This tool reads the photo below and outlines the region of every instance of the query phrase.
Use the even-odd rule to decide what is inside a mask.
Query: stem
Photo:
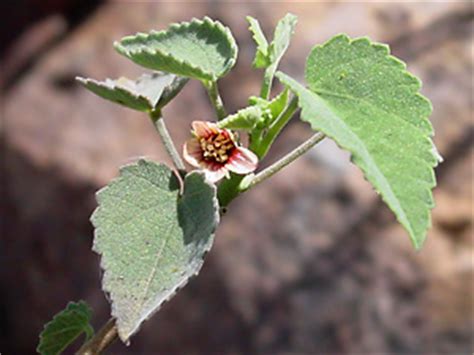
[[[218,187],[217,196],[221,209],[225,209],[232,200],[239,195],[240,191],[239,186],[242,181],[245,177],[243,175],[231,174],[230,179],[226,179],[221,182]]]
[[[291,163],[309,150],[325,138],[325,134],[318,132],[289,153],[276,162],[260,172],[245,186],[241,190],[241,192],[245,191],[251,188],[272,176],[279,171]]]
[[[164,121],[161,114],[161,111],[153,111],[149,114],[152,120],[166,150],[168,154],[172,160],[174,165],[178,171],[185,171],[185,166],[176,148],[168,131]]]
[[[268,131],[265,136],[261,141],[257,141],[258,146],[252,147],[261,160],[267,153],[276,138],[292,117],[298,108],[298,96],[293,96],[293,97],[288,105],[285,109],[270,126]]]
[[[268,99],[271,91],[274,74],[275,74],[276,66],[272,64],[268,67],[267,67],[265,71],[260,94],[260,97],[264,99]]]
[[[227,113],[222,101],[216,81],[209,81],[207,82],[203,82],[205,87],[208,93],[211,103],[215,111],[218,118],[218,120],[220,120],[226,117]]]
[[[263,181],[267,179],[288,165],[324,139],[325,135],[319,132],[318,132],[279,160],[256,175],[247,183],[249,176],[238,175],[232,174],[230,179],[224,181],[219,185],[217,194],[220,206],[225,209],[231,201],[241,193],[246,191]]]
[[[101,352],[118,338],[118,333],[114,318],[110,318],[107,322],[95,335],[78,350],[77,355],[97,355],[101,353]]]

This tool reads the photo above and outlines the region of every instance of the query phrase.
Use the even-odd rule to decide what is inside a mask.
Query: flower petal
[[[188,140],[184,143],[183,150],[183,156],[186,161],[191,165],[195,167],[200,167],[200,162],[202,159],[202,150],[199,142],[197,138],[192,138]]]
[[[258,162],[258,158],[253,152],[246,148],[242,147],[237,147],[233,152],[226,165],[226,167],[228,170],[237,174],[246,174],[251,172],[255,170],[257,166]]]
[[[192,123],[192,127],[196,136],[200,137],[201,138],[207,138],[211,135],[213,134],[217,134],[218,130],[217,126],[215,123],[204,121],[193,121]]]
[[[224,166],[220,166],[219,168],[214,170],[212,169],[204,169],[204,172],[207,180],[213,183],[214,183],[220,180],[225,177],[229,177],[229,173],[228,169]]]

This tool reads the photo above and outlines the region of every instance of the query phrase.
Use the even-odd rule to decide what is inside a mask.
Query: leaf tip
[[[122,43],[123,38],[121,41],[114,41],[113,46],[116,51],[117,52],[122,55],[127,56],[128,53],[124,46],[123,47]],[[124,39],[126,38],[125,36]]]
[[[416,237],[412,235],[410,235],[412,243],[413,246],[416,252],[420,252],[423,246],[426,239],[426,236],[424,235],[420,238],[421,237]]]

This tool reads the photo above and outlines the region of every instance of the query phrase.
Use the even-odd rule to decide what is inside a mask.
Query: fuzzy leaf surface
[[[299,106],[302,108],[301,119],[309,123],[314,130],[322,132],[352,154],[352,160],[364,173],[366,178],[374,187],[395,214],[398,220],[408,232],[415,247],[420,249],[430,225],[430,209],[434,206],[432,190],[436,183],[433,169],[439,161],[431,138],[433,134],[432,127],[428,119],[432,110],[430,102],[418,92],[421,86],[420,81],[406,70],[405,64],[389,54],[388,46],[370,42],[367,38],[351,39],[345,35],[338,35],[324,44],[314,47],[307,60],[305,77],[309,88],[306,88],[285,74],[277,73],[278,78],[299,96]]]
[[[249,131],[253,129],[259,122],[262,118],[262,110],[257,106],[249,106],[238,111],[234,114],[228,116],[222,120],[218,122],[218,127],[235,130],[245,130]]]
[[[273,40],[270,47],[269,53],[271,62],[277,65],[288,48],[297,23],[297,18],[295,15],[288,13],[285,17],[280,20],[276,27]]]
[[[190,22],[184,22],[172,25],[165,31],[152,31],[148,33],[139,33],[133,36],[128,36],[115,43],[116,50],[136,63],[147,68],[172,73],[181,76],[197,79],[203,81],[215,81],[226,74],[234,65],[236,61],[238,50],[236,43],[229,29],[217,21],[206,17],[202,20],[194,19]]]
[[[256,97],[254,96],[250,98],[249,102],[253,105],[260,108],[266,117],[265,124],[266,126],[272,123],[282,112],[286,108],[288,101],[288,90],[286,87],[281,93],[271,100],[267,100],[260,97]]]
[[[55,315],[53,319],[45,325],[44,329],[40,335],[40,339],[37,351],[42,355],[53,355],[60,354],[62,351],[82,334],[86,333],[86,340],[90,338],[94,332],[89,322],[92,314],[90,307],[83,301],[80,301],[76,303],[70,302],[64,310]]]
[[[75,78],[85,87],[99,96],[108,100],[139,111],[149,111],[156,108],[161,108],[183,88],[187,81],[187,78],[182,78],[172,74],[156,73],[151,74],[144,74],[136,80],[132,80],[122,77],[116,80],[108,79],[104,81],[99,81],[92,79],[79,77]]]
[[[165,165],[143,160],[136,163],[123,167],[119,176],[97,194],[98,206],[91,219],[95,227],[94,250],[102,256],[101,265],[104,271],[103,280],[103,290],[109,294],[112,305],[112,314],[116,319],[119,335],[123,342],[127,342],[131,335],[137,332],[141,324],[155,312],[194,276],[199,272],[205,255],[210,249],[213,242],[213,234],[219,219],[215,186],[206,182],[201,172],[191,172],[184,178],[183,193],[180,195],[180,182],[171,169]]]
[[[288,14],[279,21],[275,29],[273,40],[270,45],[268,43],[261,29],[259,22],[254,18],[250,16],[246,16],[249,23],[249,30],[253,33],[253,38],[257,46],[255,58],[253,64],[254,68],[266,68],[271,66],[274,73],[281,59],[288,48],[297,22],[297,17],[292,14]]]

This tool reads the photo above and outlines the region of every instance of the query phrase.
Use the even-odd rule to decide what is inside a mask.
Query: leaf
[[[187,82],[188,79],[176,76],[172,74],[156,73],[151,74],[144,74],[135,81],[122,77],[117,80],[107,79],[104,81],[97,81],[93,79],[78,77],[75,78],[88,89],[99,96],[127,107],[141,111],[149,111],[157,108],[161,108],[169,102],[173,97],[177,95]]]
[[[269,46],[267,41],[262,31],[258,20],[250,16],[245,17],[249,23],[249,30],[252,32],[254,41],[256,42],[257,46],[255,58],[252,65],[256,68],[266,68],[271,64],[268,52],[268,48]]]
[[[219,218],[215,186],[206,182],[202,173],[194,171],[188,174],[184,180],[184,193],[180,194],[180,182],[171,169],[165,165],[143,160],[136,163],[122,167],[119,177],[97,193],[98,207],[90,219],[95,227],[94,251],[102,255],[101,265],[104,270],[103,288],[110,296],[112,304],[112,315],[116,318],[119,336],[125,342],[139,329],[140,325],[154,313],[195,275],[199,272],[205,255],[210,249],[213,242],[213,233],[218,223]]]
[[[236,113],[228,116],[222,120],[217,123],[220,128],[224,128],[234,130],[245,130],[249,131],[253,129],[259,122],[262,118],[262,111],[259,107],[255,106],[250,106],[240,110]]]
[[[280,20],[276,27],[273,40],[270,46],[270,61],[277,66],[283,55],[288,48],[297,22],[297,18],[295,15],[288,13],[284,18]]]
[[[238,50],[236,43],[229,29],[217,21],[206,17],[202,20],[194,19],[190,22],[185,22],[171,25],[166,31],[152,31],[148,34],[142,33],[125,37],[114,44],[116,50],[136,63],[150,69],[163,71],[186,77],[197,79],[203,81],[215,81],[226,74],[234,65],[236,61]]]
[[[415,247],[421,248],[430,224],[430,210],[434,205],[431,189],[436,185],[433,168],[437,165],[438,160],[430,137],[434,134],[428,118],[432,110],[430,102],[418,92],[421,86],[420,81],[406,71],[405,64],[389,54],[388,46],[372,43],[367,38],[351,39],[345,35],[338,35],[323,45],[315,46],[308,58],[306,66],[306,80],[310,89],[305,88],[290,77],[280,72],[277,75],[280,80],[298,95],[302,120],[309,122],[314,130],[322,132],[352,154],[353,162],[362,169],[368,181],[372,184],[395,214],[398,220],[408,232]]]
[[[284,18],[280,20],[276,27],[272,43],[269,45],[262,31],[258,21],[251,16],[247,16],[247,20],[250,24],[249,29],[253,34],[253,37],[257,45],[257,49],[255,58],[253,64],[254,68],[266,68],[272,66],[274,73],[283,55],[287,50],[297,22],[297,17],[292,14],[287,14]]]
[[[76,303],[70,302],[64,310],[54,316],[52,320],[45,325],[44,329],[40,335],[40,339],[37,351],[42,355],[55,355],[60,353],[83,333],[86,333],[86,340],[90,339],[95,332],[89,323],[92,313],[90,308],[83,300]]]

